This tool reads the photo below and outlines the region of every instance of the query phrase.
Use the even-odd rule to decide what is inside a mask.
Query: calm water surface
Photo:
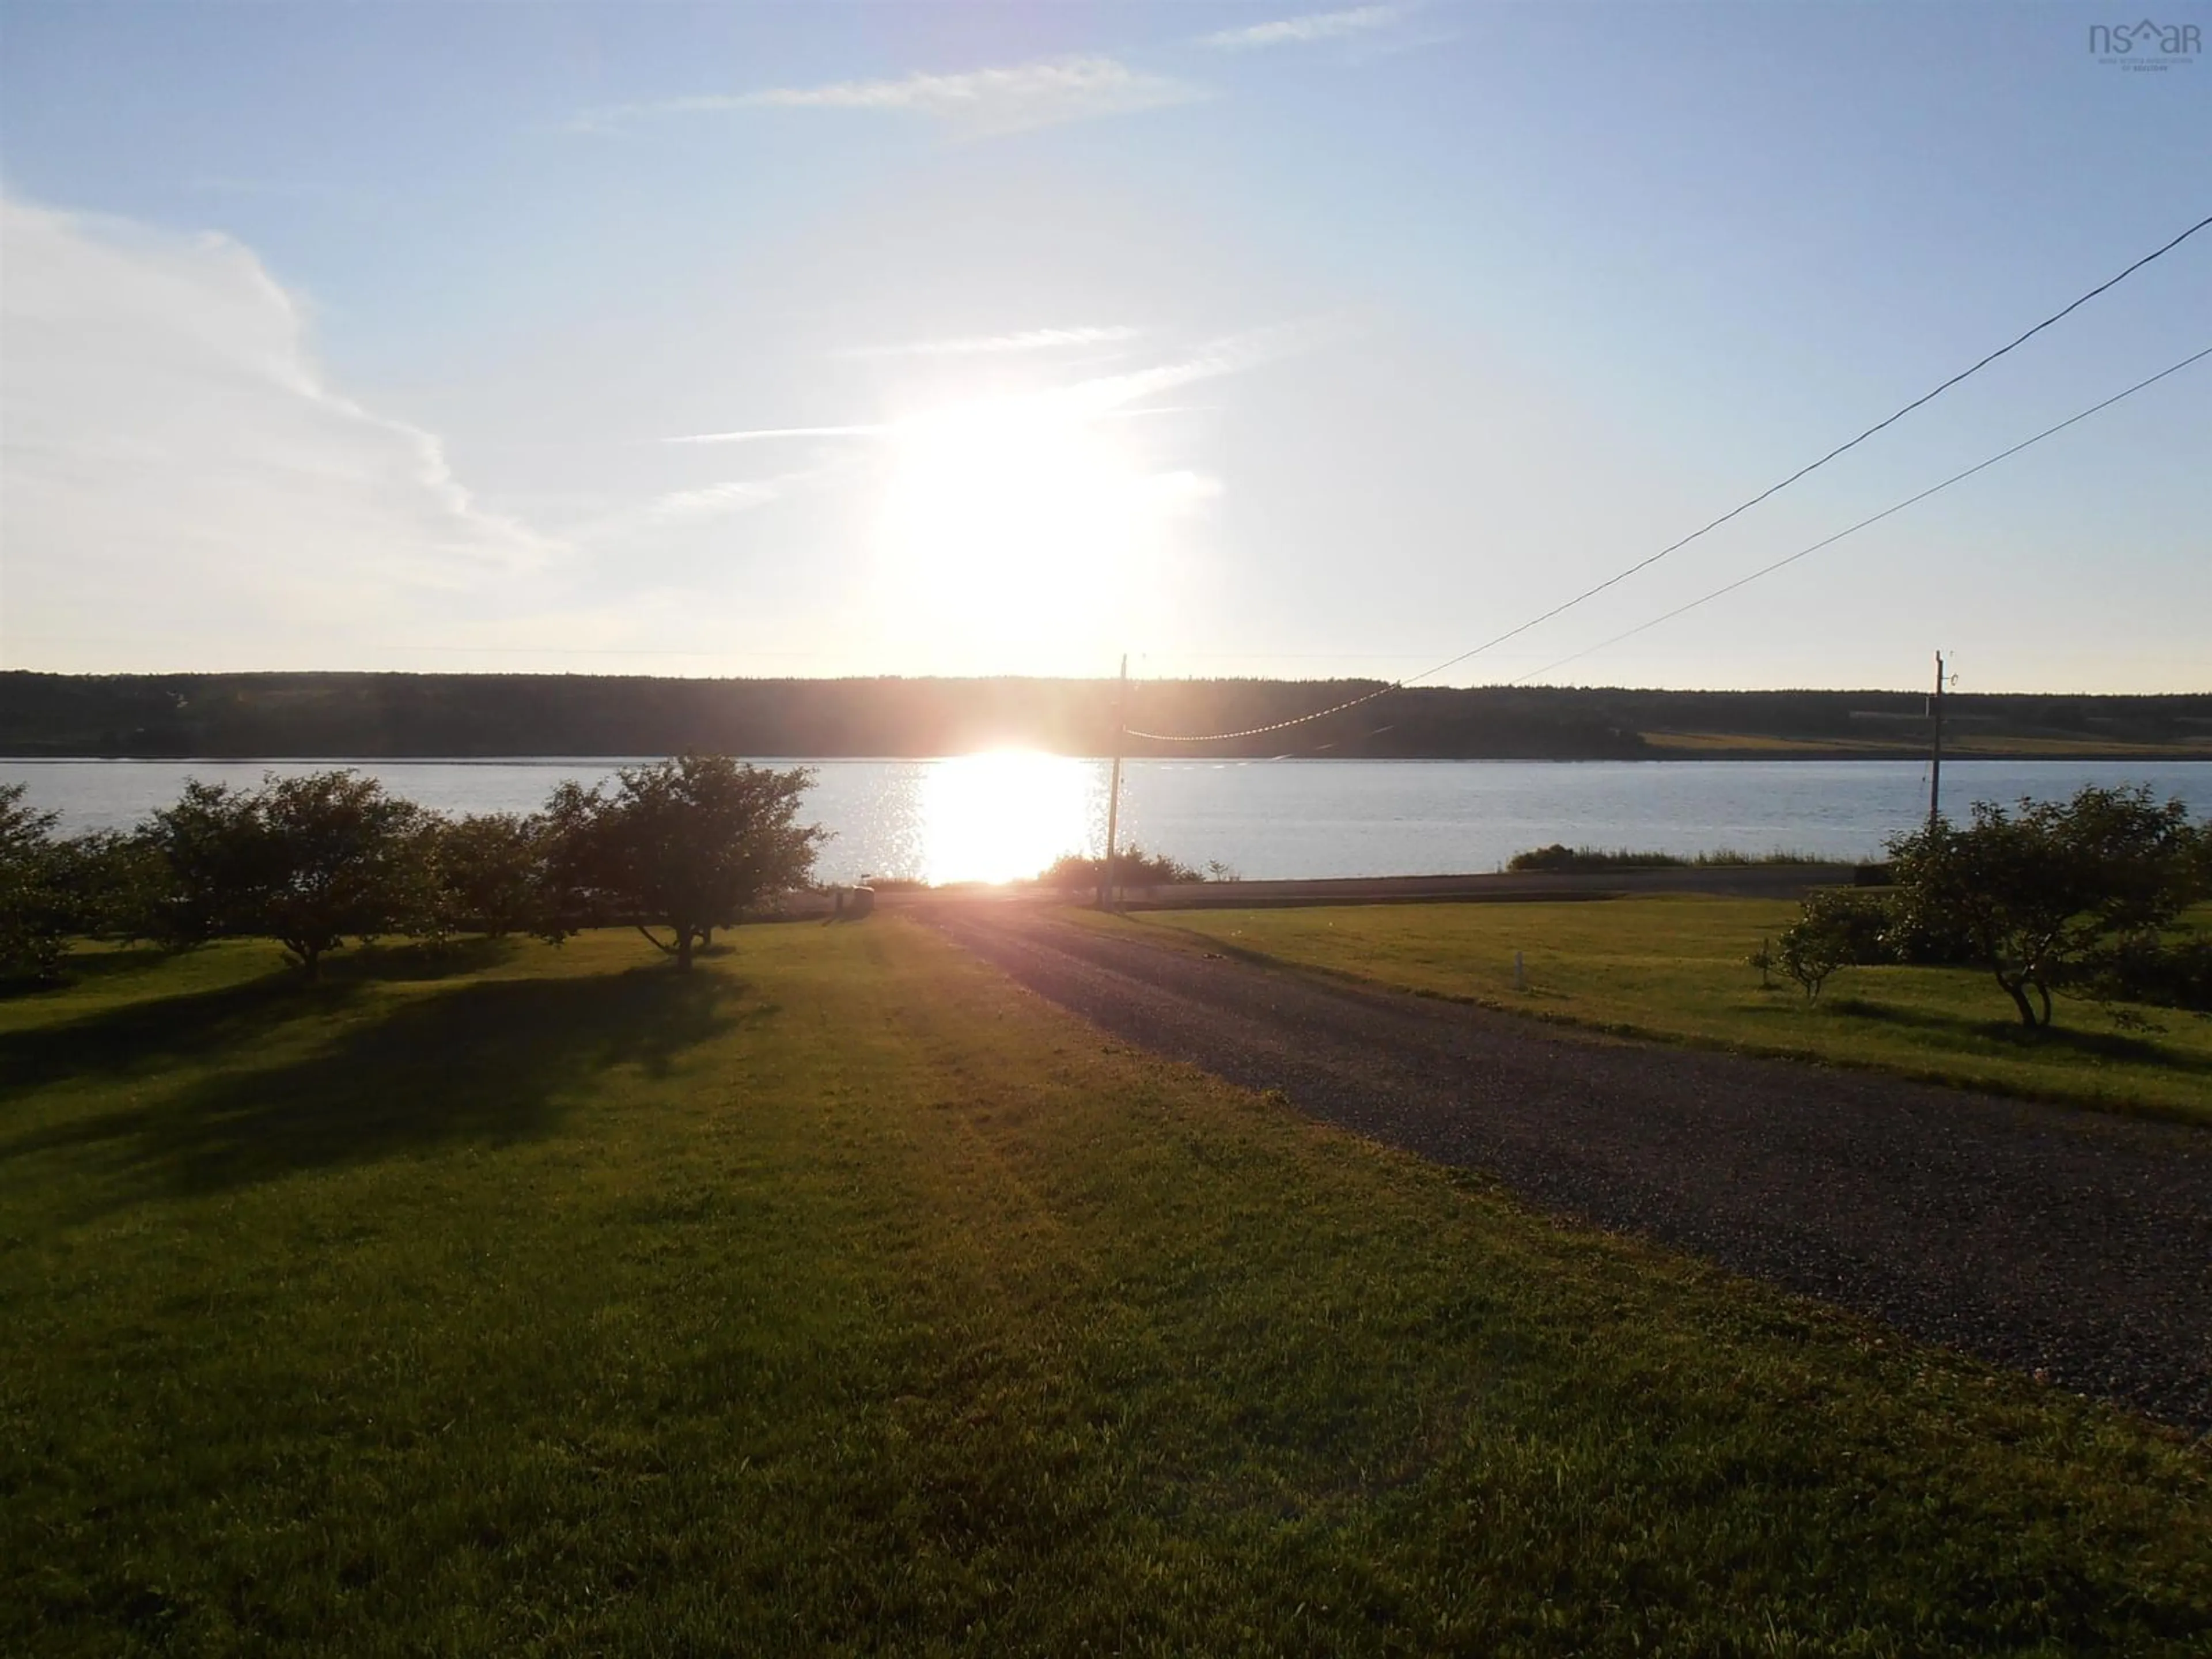
[[[1717,848],[1863,858],[1925,814],[1926,768],[1918,762],[1609,763],[1276,761],[1217,763],[1136,761],[1125,765],[1121,836],[1195,866],[1217,861],[1250,879],[1491,871],[1521,849],[1554,842],[1691,854]],[[914,875],[934,881],[1006,879],[1033,873],[1064,852],[1097,852],[1104,838],[1107,763],[1024,755],[982,755],[938,761],[816,761],[807,813],[835,833],[818,866],[825,880]],[[335,763],[0,761],[0,782],[24,782],[33,804],[60,811],[64,830],[128,827],[175,799],[187,778],[253,783],[266,771],[295,774]],[[2064,797],[2083,783],[2149,784],[2160,798],[2179,796],[2198,817],[2212,816],[2212,763],[1948,762],[1943,773],[1947,808],[1960,817],[1971,799]],[[610,775],[617,760],[359,763],[394,793],[446,811],[528,811],[565,778],[592,784]]]

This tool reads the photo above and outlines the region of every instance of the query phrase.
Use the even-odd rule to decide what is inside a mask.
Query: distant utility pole
[[[1109,783],[1109,813],[1104,855],[1100,878],[1098,908],[1103,911],[1114,907],[1113,884],[1118,823],[1118,799],[1126,729],[1126,701],[1127,680],[1127,659],[1126,653],[1121,658],[1115,718],[1115,726]]]
[[[1933,723],[1929,816],[1929,832],[1932,840],[1940,824],[1940,781],[1942,751],[1942,719],[1946,678],[1942,653],[1936,653],[1936,673],[1934,692],[1929,706]]]

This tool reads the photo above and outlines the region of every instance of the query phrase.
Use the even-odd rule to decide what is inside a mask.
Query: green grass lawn
[[[1143,915],[1119,920],[1071,910],[1088,925],[1144,929],[1152,938],[1217,944],[1428,994],[1622,1032],[1892,1070],[1906,1075],[2023,1095],[2212,1122],[2212,1020],[2175,1010],[2139,1008],[2162,1030],[2124,1030],[2094,1003],[2060,999],[2057,1030],[2026,1033],[1991,978],[1974,969],[1845,969],[1829,981],[1816,1006],[1777,970],[1767,991],[1745,958],[1798,913],[1794,902],[1693,896],[1666,896],[1565,903],[1408,904]],[[1518,951],[1526,964],[1527,989],[1516,989],[1512,963]]]
[[[75,987],[0,1004],[0,1644],[7,1653],[1408,1652],[1924,1655],[1946,1652],[2201,1651],[2212,1638],[2212,1452],[2136,1422],[1646,1247],[1531,1216],[1481,1183],[1304,1121],[1283,1105],[1120,1047],[896,916],[857,926],[743,929],[687,981],[633,936],[339,961],[322,988],[289,984],[268,946],[89,957]]]

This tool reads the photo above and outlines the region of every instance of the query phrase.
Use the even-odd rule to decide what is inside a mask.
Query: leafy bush
[[[2092,985],[2100,963],[2115,961],[2124,948],[2155,953],[2160,938],[2212,879],[2207,829],[2192,827],[2181,801],[2154,802],[2148,789],[2087,786],[2066,802],[2021,801],[2016,814],[1995,803],[1977,802],[1966,828],[1940,823],[1890,843],[1899,911],[1898,936],[1929,948],[1951,949],[1990,972],[2031,1030],[2051,1024],[2054,989]]]
[[[1765,854],[1748,854],[1724,848],[1685,856],[1655,851],[1640,851],[1625,848],[1604,849],[1587,846],[1570,848],[1560,842],[1514,854],[1505,866],[1510,872],[1593,873],[1618,870],[1672,868],[1751,867],[1778,865],[1832,864],[1838,862],[1779,848]]]
[[[550,829],[544,819],[510,814],[470,815],[435,823],[434,851],[442,915],[447,927],[478,931],[492,938],[544,927],[548,905],[547,883]]]
[[[58,815],[33,809],[25,805],[25,785],[0,785],[0,980],[44,981],[54,977],[65,954],[70,919],[65,892],[57,880],[56,855],[52,833]]]
[[[434,820],[422,807],[387,795],[380,783],[344,769],[286,778],[269,774],[258,791],[191,781],[177,804],[154,815],[146,838],[166,864],[167,884],[152,926],[173,945],[186,946],[225,935],[276,939],[309,980],[318,977],[322,956],[351,937],[365,939],[392,933],[435,931],[439,924]]]
[[[160,938],[160,917],[173,885],[167,863],[151,837],[143,830],[131,833],[97,830],[53,843],[50,855],[51,879],[62,901],[71,933],[104,939],[127,941]]]
[[[151,938],[169,877],[157,850],[143,836],[100,830],[60,841],[51,836],[58,816],[24,806],[23,787],[0,786],[0,981],[46,981],[59,975],[71,935],[125,939]]]
[[[2094,997],[2212,1013],[2212,939],[2193,935],[2172,940],[2153,937],[2124,939],[2091,957],[2083,964],[2073,981]]]
[[[580,919],[628,921],[685,971],[715,927],[736,925],[746,909],[769,896],[807,884],[817,850],[828,832],[797,823],[797,813],[812,775],[803,768],[783,771],[757,768],[720,756],[686,755],[644,766],[621,769],[611,794],[566,783],[556,790],[544,813],[550,902],[546,927],[556,933],[577,926]],[[658,925],[672,936],[665,942],[651,930]]]
[[[1803,990],[1808,1002],[1816,1001],[1825,981],[1841,968],[1854,965],[1877,965],[1893,959],[1884,938],[1891,920],[1889,908],[1882,896],[1856,889],[1821,888],[1806,896],[1799,919],[1781,933],[1771,954],[1772,966],[1778,966]]]
[[[1208,879],[1206,873],[1186,865],[1166,854],[1148,853],[1137,844],[1116,851],[1114,860],[1115,881],[1121,885],[1145,886],[1200,883]],[[1104,859],[1068,854],[1057,860],[1039,878],[1043,884],[1063,888],[1096,888],[1102,883]]]
[[[1589,847],[1573,848],[1557,843],[1516,853],[1507,862],[1508,872],[1517,872],[1584,873],[1612,869],[1683,867],[1690,861],[1680,856],[1656,852],[1637,852],[1627,849],[1601,849]]]

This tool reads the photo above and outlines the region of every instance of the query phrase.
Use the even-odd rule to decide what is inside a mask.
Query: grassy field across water
[[[1329,1130],[1273,1102],[1120,1047],[896,916],[855,926],[745,928],[687,980],[633,936],[342,959],[319,988],[291,983],[269,946],[87,957],[76,986],[0,1006],[0,1651],[29,1653],[1361,1652],[1796,1654],[2203,1650],[2212,1632],[2212,1459],[2201,1445],[1652,1249],[1534,1217],[1476,1181]]]
[[[2063,998],[2056,1030],[2025,1032],[1994,981],[1979,970],[1861,967],[1838,971],[1814,1006],[1776,969],[1768,989],[1746,958],[1789,924],[1798,907],[1781,901],[1671,896],[1564,903],[1425,903],[1255,910],[1195,910],[1116,919],[1071,911],[1086,923],[1219,945],[1414,991],[1620,1032],[1883,1069],[1930,1080],[2122,1110],[2142,1110],[2212,1124],[2212,1020],[2172,1009],[2138,1008],[2159,1030],[2126,1030],[2092,1002]],[[1525,963],[1526,989],[1515,987],[1515,952]]]

